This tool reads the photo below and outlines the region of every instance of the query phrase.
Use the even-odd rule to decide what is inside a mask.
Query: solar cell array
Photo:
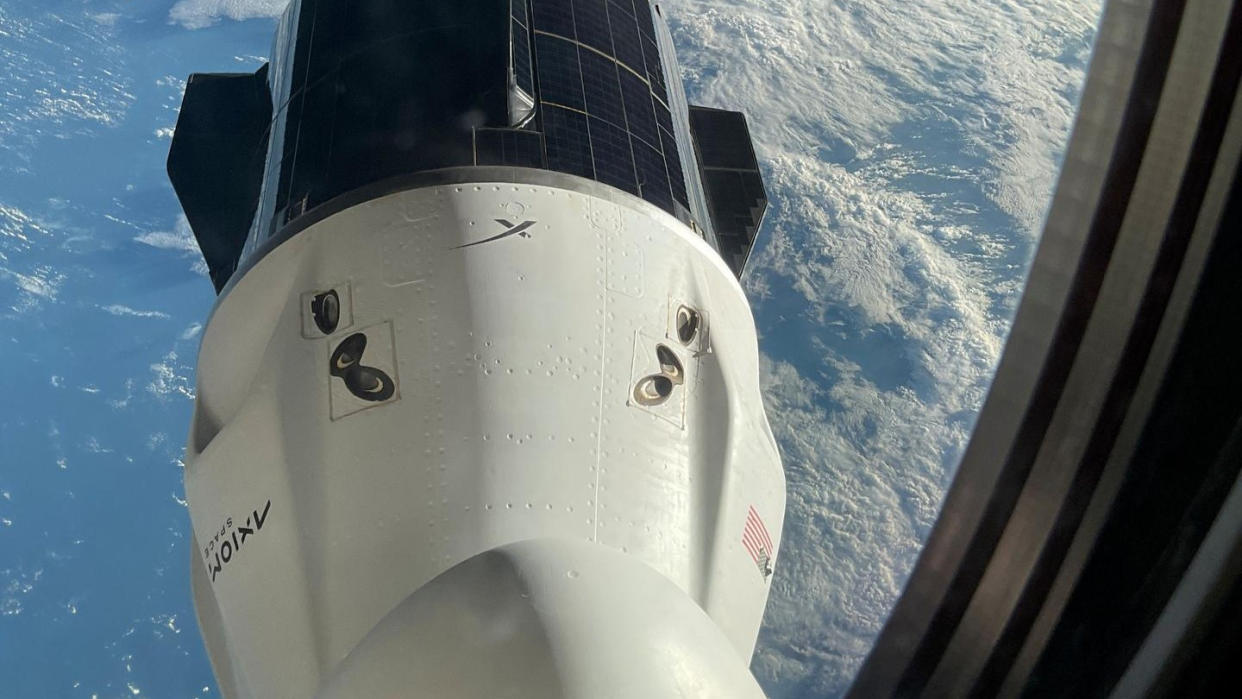
[[[675,202],[688,208],[685,178],[678,154],[650,6],[646,0],[530,0],[541,130],[545,135],[547,168],[595,179],[632,193],[672,213]]]
[[[766,201],[743,121],[709,112],[698,113],[693,125],[678,83],[665,84],[665,64],[672,66],[671,37],[646,0],[455,0],[451,2],[395,2],[391,0],[293,0],[279,27],[270,67],[252,76],[201,76],[199,92],[208,84],[262,86],[267,96],[244,123],[247,159],[224,169],[241,172],[227,196],[192,183],[218,179],[222,158],[209,145],[226,136],[205,127],[196,130],[194,118],[215,109],[213,101],[187,94],[174,155],[177,190],[206,253],[212,241],[222,243],[208,258],[217,288],[225,283],[240,260],[314,210],[320,215],[356,199],[344,195],[386,180],[428,171],[467,166],[502,166],[550,169],[595,180],[634,194],[688,222],[693,216],[740,272]],[[194,207],[198,200],[227,201],[214,214]]]
[[[767,205],[767,197],[746,121],[743,113],[695,106],[691,106],[689,112],[690,124],[717,242],[718,251],[737,275],[741,275],[751,251]]]
[[[540,168],[545,167],[543,138],[539,132],[516,129],[490,128],[476,128],[474,132],[475,165],[501,165]]]

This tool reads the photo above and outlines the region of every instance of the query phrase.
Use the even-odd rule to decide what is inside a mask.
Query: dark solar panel
[[[474,134],[475,164],[480,165],[504,165],[503,131],[491,129],[476,129]]]
[[[756,201],[762,199],[766,202],[766,194],[761,175],[758,171],[750,170],[741,173],[742,183],[747,201]]]
[[[673,199],[689,209],[689,204],[685,177],[675,139],[671,131],[661,130],[661,140],[666,159],[667,168]]]
[[[601,182],[617,187],[633,194],[637,194],[638,190],[634,167],[634,161],[628,137],[624,129],[597,118],[590,117],[590,138],[596,177]]]
[[[537,31],[547,32],[570,38],[575,37],[572,4],[571,0],[536,0],[533,4],[533,28]]]
[[[511,15],[513,19],[524,25],[528,25],[527,16],[527,4],[526,0],[511,0]]]
[[[657,101],[653,106],[655,111],[655,115],[657,126],[663,130],[670,133],[674,133],[671,114],[668,108]]]
[[[534,91],[530,50],[530,38],[528,30],[521,24],[515,20],[512,24],[513,50],[513,62],[517,85],[528,93],[533,95]]]
[[[168,160],[168,172],[209,268],[212,281],[217,291],[223,288],[242,256],[262,184],[267,130],[272,118],[272,104],[268,84],[269,69],[266,65],[252,75],[196,74],[189,79]]]
[[[582,89],[581,72],[579,67],[578,48],[574,43],[561,39],[544,35],[536,35],[536,55],[540,96],[541,100],[580,110],[585,108]]]
[[[614,16],[611,13],[615,11],[620,11],[632,17],[634,14],[634,5],[632,0],[608,0],[611,7],[609,8],[610,16]]]
[[[636,18],[637,18],[641,32],[654,40],[655,34],[654,20],[648,0],[633,0]]]
[[[755,158],[745,118],[742,113],[696,107],[690,110],[690,123],[698,148],[700,166],[705,168],[757,169]]]
[[[637,137],[642,139],[654,147],[659,141],[650,91],[646,84],[628,71],[620,70],[620,81],[626,116],[629,131]]]
[[[755,237],[758,220],[755,210],[762,211],[761,202],[747,200],[747,190],[740,172],[722,170],[708,170],[704,172],[705,185],[711,205],[711,213],[718,244],[722,255],[738,275]]]
[[[475,162],[479,165],[502,165],[539,168],[544,167],[543,146],[542,136],[539,132],[514,129],[476,129],[474,141],[475,145]]]
[[[711,218],[721,254],[739,277],[752,246],[767,205],[767,201],[745,118],[737,112],[690,106],[690,123],[699,159],[699,165]]]
[[[292,166],[295,160],[298,144],[295,132],[291,132],[283,140],[281,162],[290,164],[280,168],[279,182],[275,202],[275,211],[280,211],[289,205],[290,193],[289,189],[294,170]],[[302,109],[304,98],[304,93],[300,92],[290,99],[284,117],[285,123],[300,124],[302,120]],[[280,216],[277,221],[276,228],[282,226],[288,221],[287,210],[285,215]]]
[[[540,132],[520,130],[514,130],[510,135],[512,145],[506,145],[505,156],[509,163],[516,166],[542,168],[546,167],[546,163],[543,136]]]
[[[669,98],[666,90],[661,78],[658,75],[654,76],[650,74],[648,76],[651,87],[652,94],[662,102],[666,104],[669,103]]]
[[[625,125],[624,111],[620,89],[617,65],[611,60],[593,52],[584,50],[580,54],[584,90],[586,99],[587,111],[591,116],[599,118],[618,126]]]
[[[617,5],[610,2],[608,6],[609,19],[616,58],[640,75],[644,74],[645,67],[637,23],[632,14],[628,13]]]
[[[642,41],[642,45],[646,70],[646,76],[651,86],[651,90],[659,99],[667,104],[668,102],[663,69],[660,60],[658,48],[654,41],[644,37]]]
[[[308,193],[314,198],[323,187],[324,172],[339,172],[342,180],[349,181],[355,169],[365,171],[367,166],[356,166],[352,159],[340,159],[338,167],[333,168],[332,155],[334,118],[324,119],[304,119],[297,132],[296,167],[291,185],[292,199],[297,200],[305,198]],[[303,114],[336,115],[339,97],[335,82],[330,80],[319,83],[304,91],[301,107]],[[386,136],[395,141],[399,140],[400,129],[386,130]],[[382,133],[381,129],[375,129],[372,134]],[[358,179],[366,179],[364,174]],[[297,214],[302,211],[293,209]]]
[[[548,169],[555,170],[594,179],[595,175],[591,157],[591,145],[587,128],[587,118],[584,114],[544,104],[542,112]]]
[[[664,158],[657,150],[635,139],[632,144],[641,197],[646,200],[666,210],[671,210],[673,202],[670,191],[669,181]]]
[[[574,22],[578,41],[611,56],[613,51],[606,9],[607,0],[573,0]]]
[[[677,203],[688,208],[686,180],[673,136],[674,129],[649,0],[531,0],[530,10],[535,32],[533,58],[537,98],[542,107],[548,166],[552,169],[590,177],[632,193],[640,194],[647,200],[671,212]],[[514,71],[521,71],[521,39],[514,37]]]

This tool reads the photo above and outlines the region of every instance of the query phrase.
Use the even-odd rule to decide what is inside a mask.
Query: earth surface
[[[772,698],[842,695],[874,641],[929,532],[997,363],[1052,190],[1094,37],[1101,0],[780,0],[667,0],[663,5],[674,31],[691,102],[747,112],[772,200],[767,221],[744,281],[760,332],[765,400],[787,470],[789,507],[769,605],[752,669]],[[186,76],[195,71],[254,71],[265,59],[283,0],[0,0],[0,427],[0,695],[18,697],[215,696],[215,683],[196,628],[188,584],[189,539],[180,461],[192,403],[197,342],[215,295],[163,168]]]

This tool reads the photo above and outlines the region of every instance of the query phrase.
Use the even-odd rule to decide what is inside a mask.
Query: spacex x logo
[[[495,222],[499,224],[505,228],[504,232],[486,239],[458,246],[452,249],[459,249],[496,241],[516,234],[525,238],[530,238],[530,233],[526,231],[537,222],[530,220],[515,224],[505,219],[495,219]]]

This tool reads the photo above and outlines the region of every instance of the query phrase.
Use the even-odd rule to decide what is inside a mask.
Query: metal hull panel
[[[420,587],[465,560],[517,541],[554,538],[600,543],[661,574],[705,611],[744,665],[753,653],[784,513],[784,476],[759,393],[757,345],[752,316],[737,280],[711,248],[675,218],[635,198],[631,205],[549,186],[482,183],[419,188],[361,203],[320,221],[273,250],[234,284],[206,327],[199,361],[196,411],[187,452],[186,486],[196,540],[196,600],[209,649],[227,692],[255,696],[312,696],[377,624]],[[340,303],[336,326],[323,333],[315,318],[315,299],[331,290]],[[635,389],[647,377],[672,377],[670,389],[646,401]],[[698,332],[688,339],[678,335],[679,309],[698,313]],[[391,395],[375,401],[383,385],[373,375],[391,380]],[[349,373],[351,362],[372,374]],[[636,620],[652,610],[629,609]]]

